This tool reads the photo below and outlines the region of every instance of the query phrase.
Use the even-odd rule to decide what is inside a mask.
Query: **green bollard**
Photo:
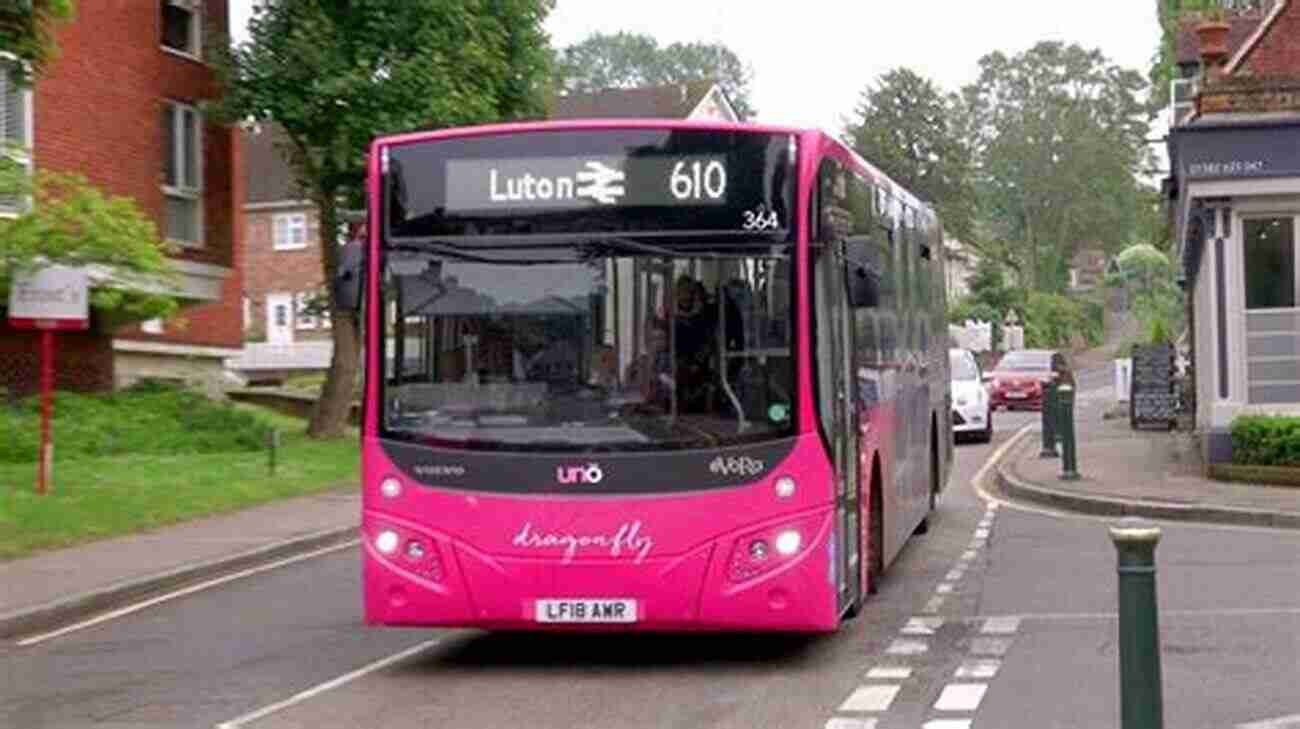
[[[1129,517],[1108,529],[1118,556],[1119,646],[1121,708],[1121,729],[1163,729],[1161,672],[1155,563],[1154,552],[1161,534],[1160,529],[1149,522]]]
[[[1057,429],[1062,445],[1062,472],[1061,479],[1068,481],[1077,480],[1081,477],[1077,469],[1077,454],[1073,414],[1074,398],[1074,387],[1069,384],[1062,384],[1057,388],[1056,399],[1056,413],[1058,421]]]
[[[1055,458],[1059,457],[1056,445],[1059,438],[1056,425],[1057,384],[1053,381],[1043,384],[1041,411],[1041,424],[1042,446],[1040,452],[1040,458]]]

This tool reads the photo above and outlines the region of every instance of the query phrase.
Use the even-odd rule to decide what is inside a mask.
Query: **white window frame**
[[[272,217],[272,248],[277,251],[300,250],[308,248],[308,224],[306,212],[293,212],[291,213],[275,213]],[[301,240],[294,241],[295,232],[301,232]],[[281,237],[281,226],[283,222],[285,237]]]
[[[29,152],[34,146],[34,96],[30,87],[22,89],[24,148],[10,152],[11,158],[25,166],[30,176],[33,170],[33,155]],[[0,206],[0,218],[6,219],[15,218],[30,209],[32,202],[30,195],[19,208]],[[6,83],[13,83],[9,69],[3,64],[14,63],[18,59],[11,54],[0,51],[0,72],[5,78]],[[0,145],[9,144],[5,140],[0,139]]]
[[[196,127],[194,138],[196,143],[195,162],[197,187],[176,186],[168,185],[165,179],[161,187],[165,197],[170,197],[189,200],[196,203],[196,222],[197,240],[191,241],[167,239],[182,247],[191,248],[203,248],[205,238],[203,184],[205,178],[204,159],[204,121],[202,113],[195,106],[170,100],[163,100],[165,105],[177,111],[190,111]],[[184,146],[185,135],[184,125],[185,113],[172,113],[173,125],[172,134],[173,148],[163,152],[171,155],[174,169],[178,170],[178,177],[183,177],[185,153]],[[166,213],[164,205],[164,229],[166,224]]]
[[[202,61],[203,43],[202,33],[203,27],[203,0],[162,0],[159,6],[159,40],[160,48],[165,52],[177,55],[191,60]],[[168,5],[181,9],[190,13],[190,48],[182,49],[166,45],[163,41],[162,4]]]

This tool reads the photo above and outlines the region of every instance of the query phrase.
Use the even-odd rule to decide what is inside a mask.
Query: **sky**
[[[1092,0],[1083,3],[1058,0],[799,0],[785,3],[740,0],[559,0],[545,26],[557,48],[573,44],[596,32],[626,31],[651,35],[661,44],[696,41],[722,42],[752,67],[751,101],[757,112],[756,121],[816,127],[838,133],[862,92],[884,72],[903,65],[952,92],[977,78],[979,57],[997,49],[1012,56],[1043,40],[1060,40],[1099,50],[1112,61],[1146,74],[1158,43],[1159,29],[1153,0]],[[230,0],[233,36],[240,40],[253,0]]]

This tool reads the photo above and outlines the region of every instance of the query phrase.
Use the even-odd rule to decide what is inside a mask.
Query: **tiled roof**
[[[624,89],[609,89],[588,93],[572,93],[554,98],[550,106],[549,119],[617,118],[686,118],[715,85],[713,81],[694,81],[682,84]]]
[[[244,128],[243,133],[246,182],[246,203],[264,203],[306,199],[305,195],[296,182],[293,170],[277,147],[288,143],[286,134],[279,125],[265,121],[254,128]]]

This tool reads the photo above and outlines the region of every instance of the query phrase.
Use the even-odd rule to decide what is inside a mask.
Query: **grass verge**
[[[138,454],[60,459],[56,448],[52,491],[42,496],[35,492],[36,464],[0,462],[0,560],[17,558],[38,551],[159,527],[193,518],[237,510],[284,498],[315,493],[358,483],[359,453],[356,436],[330,441],[307,439],[303,422],[248,405],[236,405],[266,425],[280,429],[282,434],[275,475],[269,474],[267,451],[174,454]]]

